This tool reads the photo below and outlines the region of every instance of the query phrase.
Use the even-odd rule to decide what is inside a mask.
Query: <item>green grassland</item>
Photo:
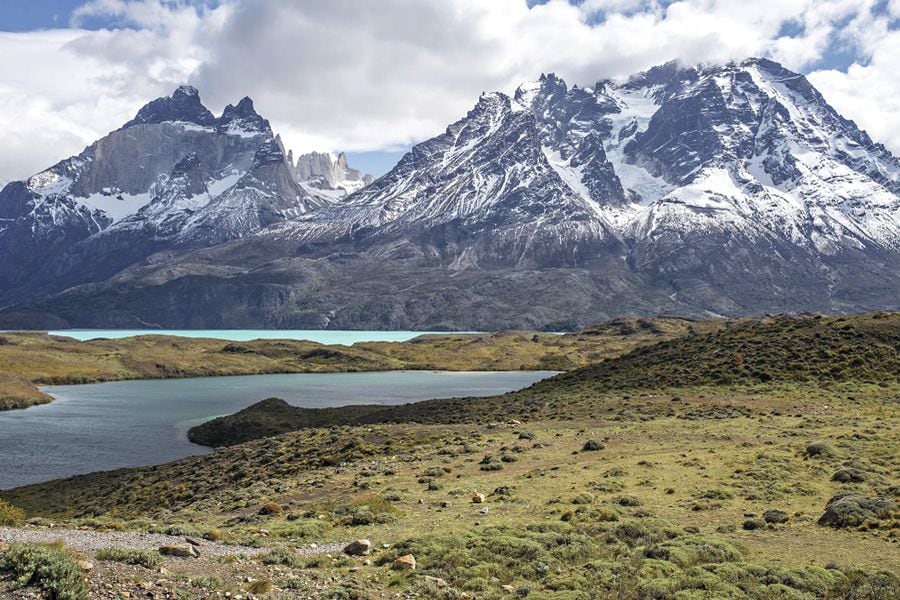
[[[541,382],[527,389],[493,398],[419,403],[382,410],[302,412],[270,400],[231,424],[232,430],[296,418],[297,430],[237,443],[223,426],[215,430],[223,446],[211,453],[158,466],[92,474],[0,492],[1,498],[23,509],[33,524],[60,523],[85,527],[168,531],[272,548],[269,554],[233,565],[235,576],[221,580],[215,593],[241,591],[241,574],[262,569],[273,585],[272,597],[488,599],[514,597],[556,600],[604,598],[892,599],[900,597],[900,368],[900,315],[883,313],[844,318],[816,317],[750,319],[687,330]],[[370,558],[325,555],[301,557],[290,550],[313,543],[343,542],[364,536],[374,541]],[[396,557],[412,553],[419,565],[413,572],[390,569]],[[485,502],[473,503],[473,494],[485,494]]]
[[[695,321],[672,319],[622,319],[573,334],[562,335],[528,332],[508,332],[489,334],[456,334],[444,336],[423,336],[404,343],[363,343],[348,347],[290,340],[260,340],[245,342],[149,335],[123,339],[80,342],[74,339],[35,332],[0,333],[0,409],[19,408],[52,400],[36,388],[40,385],[89,383],[111,380],[286,373],[367,371],[408,369],[477,370],[566,370],[622,353],[643,344],[677,336],[689,331],[720,327],[725,321]]]

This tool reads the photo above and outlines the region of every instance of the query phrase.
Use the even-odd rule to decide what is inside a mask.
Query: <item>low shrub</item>
[[[282,512],[283,508],[280,504],[274,502],[270,502],[262,505],[259,510],[257,514],[264,515],[271,515],[278,514]]]
[[[21,526],[24,521],[25,515],[23,510],[1,499],[0,500],[0,526],[9,526],[14,527]]]
[[[12,571],[15,587],[35,586],[43,589],[52,600],[88,600],[88,588],[83,571],[79,565],[77,559],[61,545],[47,544],[13,543],[4,553],[0,554],[0,571]]]
[[[117,562],[142,566],[149,569],[155,568],[161,565],[163,561],[162,557],[157,553],[146,550],[115,548],[100,549],[96,554],[97,560],[101,560]]]
[[[267,594],[273,591],[274,586],[271,580],[265,579],[258,580],[247,583],[244,590],[251,594]]]
[[[637,507],[642,505],[641,500],[635,496],[629,495],[624,495],[616,497],[612,501],[621,506],[628,507]]]
[[[294,568],[300,568],[305,565],[300,555],[293,551],[283,546],[278,546],[273,548],[270,552],[262,556],[260,560],[263,564],[270,565],[279,565]]]
[[[806,445],[805,452],[806,456],[810,458],[834,456],[836,453],[833,447],[824,442],[814,442]]]
[[[221,588],[224,584],[223,580],[217,576],[211,575],[203,575],[190,580],[190,584],[195,587],[202,588],[200,589],[215,590]]]

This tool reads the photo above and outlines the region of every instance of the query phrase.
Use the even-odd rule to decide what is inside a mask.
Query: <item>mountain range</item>
[[[147,104],[134,119],[78,154],[0,193],[0,290],[0,325],[7,327],[241,327],[471,329],[531,328],[566,329],[624,314],[732,315],[808,311],[849,312],[897,307],[900,294],[900,160],[835,111],[806,78],[764,58],[723,65],[664,64],[621,81],[602,80],[591,87],[570,86],[551,73],[519,87],[514,94],[484,93],[468,114],[434,138],[414,146],[390,172],[375,180],[349,167],[345,156],[313,153],[294,159],[247,97],[215,118],[190,86]]]

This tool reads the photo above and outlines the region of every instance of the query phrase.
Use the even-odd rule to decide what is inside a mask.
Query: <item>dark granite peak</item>
[[[213,126],[216,120],[213,114],[202,104],[198,91],[194,87],[185,85],[177,88],[171,96],[159,98],[150,102],[140,109],[135,118],[124,125],[123,129],[131,126],[143,124],[153,124],[167,122],[186,122],[204,126]]]

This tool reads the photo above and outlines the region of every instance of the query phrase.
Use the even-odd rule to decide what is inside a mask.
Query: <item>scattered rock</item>
[[[837,528],[850,527],[856,527],[870,520],[876,520],[887,519],[898,513],[898,506],[893,500],[883,497],[870,497],[850,494],[835,496],[827,503],[825,513],[817,520],[820,525],[829,526]]]
[[[185,541],[193,546],[201,546],[202,544],[198,540],[188,537],[184,537]]]
[[[159,553],[164,556],[182,557],[189,558],[199,558],[200,554],[196,547],[188,544],[183,545],[164,545],[159,548]]]
[[[511,593],[509,594],[515,593],[516,589],[514,586],[506,584],[501,586],[501,590],[502,590],[506,593]]]
[[[602,450],[606,447],[602,442],[592,439],[585,442],[582,448],[583,451],[597,451]]]
[[[347,545],[343,550],[344,553],[355,556],[362,556],[367,555],[371,552],[372,542],[367,539],[358,539]]]
[[[785,523],[789,520],[789,516],[786,512],[779,510],[775,509],[771,509],[763,512],[763,518],[766,523],[779,524]]]
[[[441,589],[448,587],[447,583],[444,579],[436,577],[426,575],[423,580],[434,585],[438,588]]]
[[[472,503],[480,504],[485,502],[486,497],[485,494],[481,493],[475,493],[472,497]]]
[[[867,481],[869,478],[868,474],[862,470],[850,467],[852,468],[842,468],[834,473],[831,479],[833,481],[841,483],[861,483]]]
[[[751,518],[746,520],[745,520],[742,526],[744,530],[750,531],[765,528],[766,524],[762,519],[756,518]]]
[[[83,571],[88,572],[92,571],[94,567],[93,563],[89,561],[85,560],[79,560],[78,565]]]
[[[392,564],[392,568],[395,570],[405,570],[414,571],[416,568],[416,560],[413,555],[407,554],[396,559]]]

